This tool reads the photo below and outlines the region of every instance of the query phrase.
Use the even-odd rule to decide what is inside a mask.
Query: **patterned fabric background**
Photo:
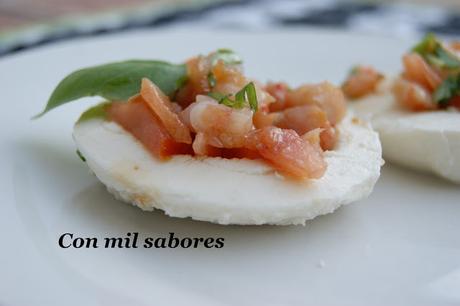
[[[431,6],[408,5],[365,2],[322,0],[303,1],[299,0],[257,0],[235,1],[223,0],[225,1],[193,1],[187,5],[155,7],[141,6],[134,10],[119,11],[88,18],[83,17],[63,23],[58,23],[42,26],[33,27],[19,31],[0,34],[0,55],[4,55],[47,43],[75,37],[101,34],[109,32],[116,32],[141,27],[172,27],[192,26],[208,28],[253,29],[265,29],[285,27],[314,26],[332,27],[357,31],[400,36],[413,35],[420,35],[429,31],[448,36],[460,36],[460,13],[442,8]]]

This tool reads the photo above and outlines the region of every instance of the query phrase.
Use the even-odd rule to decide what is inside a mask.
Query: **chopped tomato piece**
[[[429,65],[425,61],[419,54],[415,53],[411,53],[403,56],[404,71],[403,75],[406,79],[417,83],[425,88],[431,92],[433,92],[442,82],[440,75]]]
[[[437,106],[434,102],[429,91],[424,87],[415,82],[411,82],[403,78],[398,78],[395,82],[393,86],[393,91],[396,101],[401,105],[406,108],[414,111],[418,111],[431,110],[436,109]]]
[[[307,132],[316,128],[322,128],[326,127],[329,123],[327,117],[326,112],[316,105],[312,104],[313,105],[308,105],[292,107],[287,109],[283,111],[281,116],[274,123],[275,126],[285,129],[291,129],[296,131],[299,135],[303,135]]]
[[[262,128],[268,126],[272,126],[277,122],[279,121],[282,116],[282,112],[274,112],[270,113],[264,110],[260,109],[258,111],[254,113],[253,118],[253,123],[256,128]]]
[[[179,90],[176,96],[176,100],[182,107],[186,107],[195,101],[195,97],[200,94],[205,94],[209,92],[210,88],[208,80],[208,75],[211,68],[208,62],[202,56],[198,56],[190,59],[186,62],[187,74],[187,81],[185,85]]]
[[[224,158],[229,158],[229,159],[233,158],[237,158],[258,159],[262,159],[262,156],[257,152],[259,151],[249,149],[244,147],[240,147],[242,148],[225,148],[221,149],[221,156]]]
[[[459,111],[460,109],[460,96],[456,96],[451,99],[450,98],[449,105],[450,105],[458,109]]]
[[[266,86],[265,90],[272,96],[275,98],[275,102],[270,104],[269,105],[270,111],[274,112],[283,110],[285,108],[286,96],[287,92],[290,90],[288,85],[285,83],[280,83],[282,82],[278,83],[270,83]]]
[[[324,150],[333,150],[338,139],[338,130],[334,127],[329,124],[327,124],[325,128],[321,131],[320,137],[320,141],[321,147]]]
[[[241,72],[241,71],[233,67],[224,64],[223,60],[219,60],[213,67],[211,71],[216,81],[216,85],[213,89],[213,91],[225,94],[232,94],[240,90],[244,86],[248,83],[248,81]]]
[[[246,148],[253,150],[257,150],[259,154],[276,168],[287,175],[298,179],[313,178],[320,178],[326,170],[327,165],[323,157],[322,152],[318,147],[302,139],[294,130],[285,130],[274,127],[265,127],[265,128],[252,131],[247,137]]]
[[[142,81],[140,94],[147,104],[158,117],[172,137],[178,142],[190,144],[192,143],[192,139],[189,128],[180,119],[168,97],[162,93],[158,87],[148,79],[144,78]]]
[[[253,127],[252,120],[252,113],[248,108],[239,109],[235,109],[221,104],[217,104],[214,100],[208,97],[203,97],[202,101],[190,106],[191,110],[186,109],[183,113],[189,112],[189,120],[193,129],[198,133],[200,132],[206,135],[206,139],[209,144],[215,147],[224,148],[228,148],[243,147],[246,133],[250,131]]]
[[[131,99],[128,103],[114,102],[108,107],[107,111],[109,119],[112,120],[120,125],[142,143],[146,148],[150,152],[156,157],[163,159],[175,154],[192,154],[193,152],[190,145],[178,142],[170,135],[157,116],[139,95],[135,98]]]
[[[214,147],[210,145],[207,136],[203,133],[200,132],[196,134],[194,141],[192,145],[193,150],[196,155],[205,156],[213,156],[211,157],[219,156],[223,153],[221,153],[221,148]]]
[[[318,106],[324,110],[330,123],[334,125],[340,121],[344,116],[346,112],[346,103],[344,95],[341,89],[328,82],[323,82],[318,84],[306,84],[286,93],[286,106],[288,107],[313,104]]]
[[[342,86],[343,91],[346,96],[353,99],[362,97],[367,95],[375,91],[379,82],[383,79],[383,76],[371,67],[359,66],[354,69]]]

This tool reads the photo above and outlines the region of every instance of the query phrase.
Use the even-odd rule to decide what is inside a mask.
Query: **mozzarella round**
[[[391,92],[391,85],[393,81],[389,79],[381,84],[377,93],[359,100],[354,101],[350,103],[357,114],[371,121],[373,127],[379,134],[383,149],[383,155],[386,160],[414,169],[432,173],[460,184],[460,112],[453,110],[446,110],[419,112],[414,112],[402,109],[396,102]]]
[[[87,164],[99,179],[115,197],[146,210],[161,209],[169,216],[185,218],[185,217],[222,224],[300,224],[319,215],[330,213],[342,205],[362,199],[369,195],[380,174],[380,168],[382,164],[380,143],[377,134],[363,121],[347,116],[338,127],[340,135],[336,150],[324,152],[328,167],[326,173],[321,179],[300,182],[287,179],[280,175],[269,165],[263,161],[244,159],[228,159],[209,157],[194,157],[186,155],[177,155],[166,161],[160,161],[155,158],[132,136],[115,123],[96,119],[75,124],[73,136],[79,150],[85,156]]]

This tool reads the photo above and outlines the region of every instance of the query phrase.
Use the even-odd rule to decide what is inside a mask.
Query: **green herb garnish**
[[[77,123],[97,118],[105,119],[106,117],[106,107],[112,102],[104,102],[85,110],[87,111],[83,112],[77,121]]]
[[[419,54],[429,63],[443,69],[453,70],[460,69],[460,60],[457,56],[447,49],[439,42],[434,34],[429,33],[416,45],[412,49],[412,51]]]
[[[217,82],[217,81],[214,74],[211,72],[210,71],[207,77],[209,87],[212,88],[216,86]]]
[[[213,66],[216,65],[219,60],[221,60],[227,65],[237,65],[242,64],[242,60],[238,54],[233,51],[229,49],[218,49],[211,57],[211,63]]]
[[[460,95],[460,74],[455,75],[457,76],[450,76],[441,83],[441,84],[436,90],[433,94],[433,97],[434,101],[442,106],[447,106],[449,102],[449,100],[456,96]]]
[[[84,162],[86,162],[86,159],[79,150],[76,150],[76,153],[80,159]]]
[[[258,109],[258,103],[256,91],[254,83],[252,81],[246,85],[239,91],[235,95],[233,100],[230,95],[225,95],[220,93],[214,92],[209,93],[208,95],[217,101],[221,104],[234,108],[239,109],[249,105],[250,110],[257,111]]]
[[[166,95],[172,95],[177,89],[181,87],[186,80],[187,74],[185,65],[178,65],[160,61],[146,60],[131,60],[128,61],[112,63],[83,69],[73,72],[62,80],[53,91],[44,110],[33,118],[41,116],[52,109],[64,104],[83,97],[94,96],[100,96],[108,100],[119,100],[123,101],[138,93],[140,89],[141,79],[145,77],[149,79],[157,85]]]

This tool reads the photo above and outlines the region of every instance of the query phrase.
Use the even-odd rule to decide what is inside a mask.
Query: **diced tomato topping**
[[[301,86],[294,90],[288,91],[286,94],[286,106],[289,107],[313,104],[318,106],[326,112],[329,121],[333,126],[340,121],[344,116],[346,112],[346,101],[342,90],[328,82],[323,82],[318,84],[308,84]]]
[[[452,98],[449,102],[449,104],[458,109],[459,111],[460,109],[460,96],[456,96]]]
[[[135,98],[131,99],[128,103],[114,102],[108,107],[107,111],[109,119],[119,124],[145,146],[152,155],[161,159],[165,159],[176,154],[192,154],[193,152],[190,145],[178,142],[171,136],[158,117],[139,95]]]
[[[381,74],[371,67],[364,66],[360,66],[355,68],[353,72],[349,76],[342,86],[343,91],[346,96],[353,99],[362,97],[367,95],[375,91],[378,84],[383,78]]]
[[[269,83],[266,87],[265,89],[270,95],[274,97],[276,101],[273,103],[269,104],[270,111],[274,112],[283,110],[285,107],[286,95],[289,90],[289,86],[285,83]]]
[[[416,53],[411,53],[403,56],[404,71],[403,76],[408,80],[415,82],[432,92],[441,84],[442,80],[440,76],[434,69],[430,67],[420,55]]]
[[[173,138],[178,142],[190,144],[192,143],[192,139],[189,128],[180,119],[168,97],[163,94],[159,88],[148,79],[144,78],[141,85],[141,95],[144,100],[151,109],[158,117]]]
[[[415,111],[435,110],[437,106],[434,102],[429,91],[424,87],[415,82],[407,80],[403,78],[398,78],[395,82],[393,86],[393,93],[397,102],[402,106],[406,108]]]
[[[246,147],[252,150],[257,150],[259,154],[276,168],[282,172],[290,176],[298,179],[313,178],[320,178],[326,170],[327,165],[322,155],[322,151],[309,142],[302,139],[295,131],[282,129],[275,127],[264,127],[266,128],[256,130],[248,134]]]

